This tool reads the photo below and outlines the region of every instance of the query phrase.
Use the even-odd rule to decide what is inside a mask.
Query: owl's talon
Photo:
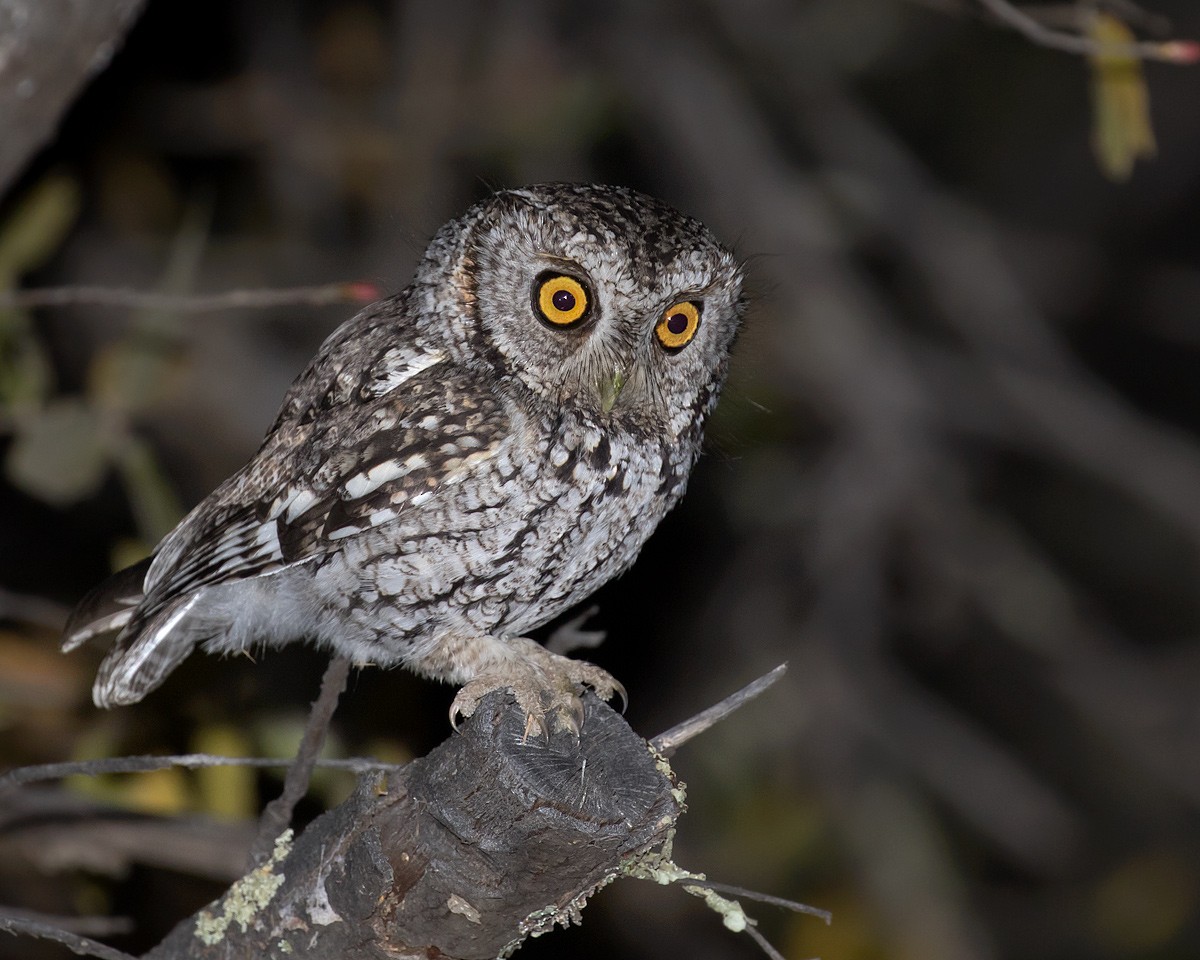
[[[572,698],[564,698],[565,702],[559,702],[557,715],[559,728],[565,730],[578,740],[585,717],[585,710],[581,699],[576,696]]]
[[[549,733],[544,716],[539,716],[535,713],[527,713],[524,731],[522,739],[523,743],[529,739],[531,733],[536,735],[544,739],[549,740]]]
[[[528,638],[497,638],[483,637],[475,641],[486,655],[483,671],[469,680],[458,692],[451,706],[451,724],[457,729],[458,717],[470,717],[483,697],[495,690],[509,689],[526,717],[524,739],[535,733],[549,738],[553,732],[565,730],[577,738],[586,718],[582,696],[584,688],[592,688],[601,699],[608,700],[616,693],[620,694],[623,706],[628,701],[624,687],[604,670],[592,664],[555,654]]]
[[[450,722],[453,729],[458,733],[460,720],[469,719],[474,713],[479,703],[488,693],[505,686],[504,682],[494,677],[477,677],[466,684],[459,690],[451,704],[449,711]]]

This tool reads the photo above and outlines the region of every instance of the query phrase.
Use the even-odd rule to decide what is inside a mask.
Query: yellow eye
[[[697,332],[700,320],[700,307],[696,303],[685,301],[671,306],[665,311],[655,327],[655,334],[662,347],[669,351],[679,351],[692,340]]]
[[[560,328],[571,327],[581,322],[590,313],[590,300],[585,286],[579,281],[570,276],[552,273],[542,273],[534,284],[533,294],[534,304],[542,319],[552,326]]]

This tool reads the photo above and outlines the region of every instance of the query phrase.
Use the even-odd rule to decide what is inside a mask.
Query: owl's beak
[[[610,376],[601,377],[599,384],[599,392],[603,414],[609,414],[616,404],[621,392],[628,382],[628,374],[618,370],[613,372]]]

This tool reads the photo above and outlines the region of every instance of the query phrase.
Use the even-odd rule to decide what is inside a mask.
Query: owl
[[[701,223],[648,196],[617,186],[553,183],[496,193],[444,226],[432,239],[408,288],[363,310],[333,333],[289,390],[261,447],[251,460],[192,510],[146,560],[93,589],[72,615],[62,646],[69,651],[95,635],[116,633],[93,686],[98,707],[136,703],[197,648],[221,654],[307,641],[360,664],[403,665],[424,676],[460,685],[450,719],[469,716],[484,694],[509,688],[534,728],[578,725],[585,685],[606,699],[622,689],[608,672],[550,651],[527,636],[630,566],[658,523],[680,499],[701,449],[703,427],[718,399],[742,312],[742,266]]]

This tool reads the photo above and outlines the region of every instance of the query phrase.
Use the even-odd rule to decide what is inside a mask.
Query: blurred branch
[[[288,827],[295,807],[307,791],[312,772],[325,741],[329,725],[341,694],[345,688],[350,668],[350,661],[343,657],[334,657],[325,671],[317,700],[312,705],[297,754],[287,773],[282,794],[268,804],[260,817],[258,833],[250,852],[250,863],[254,868],[269,860],[277,837]]]
[[[88,938],[35,919],[10,915],[0,912],[0,932],[30,936],[39,939],[57,942],[65,946],[77,955],[99,958],[99,960],[137,960],[133,956]]]
[[[0,308],[25,308],[83,306],[112,307],[135,310],[154,310],[197,313],[242,309],[258,309],[292,305],[319,306],[342,303],[365,304],[379,298],[383,293],[377,285],[363,280],[308,287],[227,291],[215,294],[180,294],[89,286],[0,291]]]
[[[34,922],[52,928],[87,937],[121,935],[133,931],[133,922],[127,917],[53,915],[6,906],[0,906],[0,917],[9,920]]]
[[[1200,59],[1200,43],[1186,40],[1153,41],[1119,44],[1101,42],[1089,37],[1050,28],[1028,13],[1005,0],[977,0],[997,19],[1016,30],[1032,42],[1045,47],[1070,53],[1088,56],[1123,57],[1179,64],[1191,64]]]
[[[232,757],[203,754],[116,757],[19,767],[0,775],[0,794],[23,785],[74,776],[94,776],[149,772],[176,767],[187,769],[227,766],[262,768],[266,769],[288,767],[295,758],[266,758]],[[390,772],[400,769],[401,765],[359,758],[355,759],[318,759],[315,764],[318,768],[343,770],[359,774],[374,772]]]
[[[64,605],[42,597],[17,592],[0,586],[0,620],[8,620],[41,626],[59,632],[67,621],[69,609]]]
[[[227,885],[244,872],[246,852],[254,837],[253,825],[245,820],[227,820],[199,815],[179,814],[168,817],[139,812],[57,788],[29,788],[5,795],[0,806],[0,864],[14,867],[27,863],[44,875],[83,871],[97,877],[126,877],[134,864],[158,868]],[[94,931],[75,930],[82,934],[96,935]]]

